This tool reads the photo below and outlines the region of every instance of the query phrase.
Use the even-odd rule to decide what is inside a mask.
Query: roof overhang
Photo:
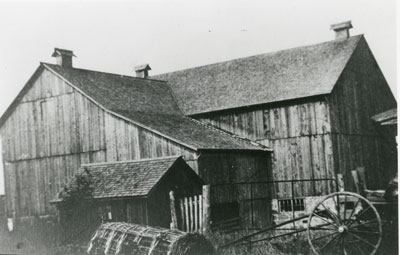
[[[138,195],[134,196],[118,196],[104,197],[93,197],[83,198],[87,201],[112,201],[126,200],[129,199],[145,199],[149,196],[147,195]],[[58,199],[54,199],[49,202],[51,204],[55,204],[55,205],[59,204],[63,202],[63,199],[62,199],[56,198]]]

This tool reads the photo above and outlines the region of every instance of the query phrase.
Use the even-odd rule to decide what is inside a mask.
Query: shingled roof
[[[164,158],[157,158],[131,161],[108,163],[88,164],[84,165],[83,164],[79,170],[78,175],[84,174],[90,177],[92,190],[92,198],[98,199],[101,198],[112,198],[125,197],[146,196],[150,193],[152,189],[160,180],[172,167],[178,160],[183,160],[179,157],[166,157]],[[64,195],[63,191],[61,191],[53,202],[60,201],[63,199]],[[74,176],[66,186],[71,186],[75,185],[76,177]]]
[[[189,69],[155,76],[151,78],[167,81],[174,93],[180,107],[186,115],[191,115],[221,110],[301,98],[330,93],[363,35],[358,35],[345,40],[335,40],[314,45],[290,49],[204,66]]]
[[[115,110],[115,112],[129,119],[131,119],[170,137],[176,138],[184,144],[200,149],[210,149],[245,150],[260,150],[263,148],[256,143],[244,138],[239,137],[217,129],[207,124],[182,115],[168,115],[162,114]]]
[[[52,64],[45,63],[43,64],[53,70],[65,79],[81,90],[90,97],[103,106],[108,109],[132,110],[140,112],[147,112],[167,114],[182,114],[173,98],[172,92],[165,82],[115,74],[94,71],[75,68],[67,68]]]
[[[60,76],[110,112],[124,118],[125,119],[157,133],[183,145],[193,149],[258,150],[266,149],[267,147],[257,144],[249,140],[232,135],[184,116],[175,101],[172,92],[165,82],[149,79],[139,78],[74,68],[67,68],[56,65],[44,63],[43,65]]]

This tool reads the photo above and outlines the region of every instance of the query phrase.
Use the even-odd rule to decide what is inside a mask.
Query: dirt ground
[[[305,232],[291,236],[284,237],[268,242],[262,242],[251,245],[242,245],[234,246],[219,252],[218,255],[229,255],[250,254],[257,255],[274,254],[278,255],[301,254],[312,254],[308,244]],[[35,243],[27,239],[21,234],[8,232],[5,226],[0,226],[0,254],[29,254],[52,255],[80,255],[86,254],[86,244],[84,243],[72,245],[65,245],[60,247],[44,248],[36,247]],[[384,233],[382,243],[378,252],[379,255],[384,255],[399,254],[398,249],[398,225],[384,226]],[[214,245],[220,245],[224,242],[222,236],[218,234],[213,234],[209,237],[214,240]],[[234,239],[244,234],[243,232],[235,235],[231,235],[230,239]]]

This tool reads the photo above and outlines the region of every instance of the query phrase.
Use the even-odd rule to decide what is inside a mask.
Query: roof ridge
[[[159,161],[171,159],[177,159],[183,156],[181,155],[175,155],[173,156],[169,156],[153,158],[149,158],[133,160],[115,161],[111,162],[107,162],[91,163],[81,164],[81,167],[95,166],[108,165],[121,164],[128,163],[132,163],[150,161]]]
[[[240,136],[231,132],[224,130],[207,123],[190,117],[185,115],[183,115],[183,117],[189,119],[189,120],[201,125],[211,130],[213,130],[222,134],[233,138],[238,140],[246,142],[255,146],[258,146],[266,150],[273,150],[267,146],[263,145],[248,138]]]
[[[168,82],[169,81],[165,81],[165,82],[172,97],[172,98],[180,112],[183,116],[185,116],[184,113],[183,109],[182,108],[178,102],[178,101],[174,92]]]
[[[238,60],[242,60],[256,57],[261,56],[263,56],[275,54],[285,51],[294,50],[302,48],[313,47],[325,44],[332,43],[342,42],[344,40],[328,40],[330,41],[325,41],[323,42],[294,47],[278,50],[264,53],[258,54],[242,57],[221,61],[209,64],[202,65],[188,68],[164,73],[151,76],[153,80],[157,80],[155,77],[160,76],[168,75],[199,68],[208,67],[210,66],[222,64]],[[357,37],[361,38],[364,34],[360,34],[349,37],[347,40],[357,38]],[[164,80],[158,79],[159,82],[160,81],[166,81]]]
[[[69,69],[92,72],[96,73],[100,73],[104,74],[117,76],[122,77],[137,79],[142,80],[147,80],[159,82],[164,83],[168,83],[165,81],[156,79],[148,78],[144,78],[127,75],[120,74],[107,72],[101,71],[92,70],[88,69],[79,68],[71,67],[73,68],[69,68]],[[59,65],[43,62],[39,62],[42,64],[53,66],[57,66]],[[62,68],[64,67],[59,66]]]
[[[351,53],[343,66],[343,68],[340,72],[335,82],[334,83],[333,87],[332,87],[330,92],[332,92],[332,91],[338,82],[343,73],[346,69],[348,64],[352,58],[355,52],[359,45],[362,38],[364,38],[363,34],[361,34],[358,39],[353,48]]]

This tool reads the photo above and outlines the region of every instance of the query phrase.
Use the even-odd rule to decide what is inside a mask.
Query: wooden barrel
[[[96,230],[92,237],[88,247],[88,254],[107,254],[112,255],[121,254],[156,255],[215,255],[215,250],[211,243],[203,235],[196,233],[188,233],[177,230],[173,230],[167,229],[120,222],[112,222],[103,224]]]

